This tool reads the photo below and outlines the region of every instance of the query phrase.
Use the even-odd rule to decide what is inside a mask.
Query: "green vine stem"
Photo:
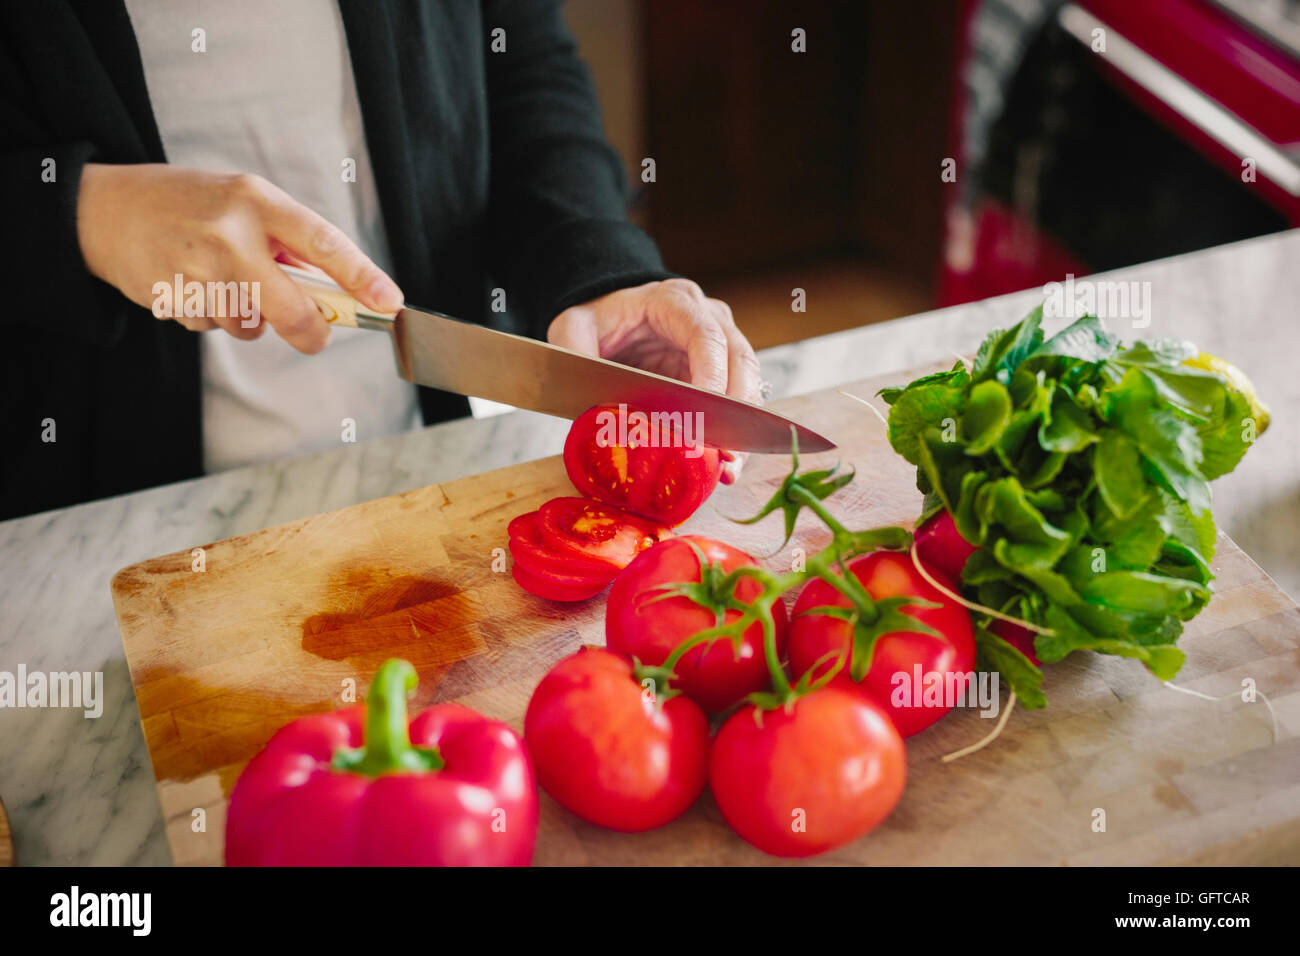
[[[847,566],[853,557],[883,549],[904,552],[911,550],[912,534],[904,528],[892,526],[852,531],[839,522],[823,504],[825,498],[852,480],[853,472],[839,473],[838,467],[799,474],[797,440],[792,440],[792,468],[777,491],[757,515],[737,522],[751,524],[776,510],[784,512],[787,544],[792,535],[799,512],[807,508],[830,530],[831,540],[827,547],[806,559],[802,569],[782,574],[752,564],[722,574],[697,547],[701,568],[699,581],[661,585],[654,601],[674,596],[684,596],[715,612],[717,625],[695,633],[678,644],[660,667],[644,670],[659,683],[670,681],[681,658],[693,648],[726,638],[738,644],[747,630],[756,622],[762,625],[764,654],[771,681],[770,690],[751,694],[748,699],[762,710],[789,705],[795,698],[823,686],[845,662],[842,657],[829,673],[814,681],[806,674],[792,686],[778,651],[773,607],[786,593],[815,579],[823,580],[850,603],[849,618],[862,653],[855,657],[853,670],[856,680],[866,671],[876,639],[883,634],[901,630],[935,633],[930,628],[899,610],[900,605],[932,606],[928,601],[897,598],[877,603]],[[761,586],[760,594],[745,602],[735,596],[739,584],[748,578]],[[733,611],[739,616],[727,623],[726,614]],[[828,609],[810,609],[807,613],[824,612]]]

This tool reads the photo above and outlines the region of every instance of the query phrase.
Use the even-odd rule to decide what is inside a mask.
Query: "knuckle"
[[[311,329],[316,319],[315,315],[308,312],[305,307],[286,306],[276,317],[275,325],[280,333],[290,336],[296,336],[308,333]]]
[[[310,241],[314,252],[320,255],[326,256],[336,253],[345,246],[346,240],[341,231],[331,224],[326,223],[313,228]]]
[[[702,316],[697,318],[695,325],[697,335],[706,341],[710,347],[719,349],[724,352],[727,350],[728,343],[727,336],[716,320]]]
[[[734,315],[730,306],[723,300],[709,298],[708,302],[719,316],[721,322],[725,325],[735,327]]]
[[[263,177],[252,173],[240,173],[234,175],[228,180],[227,189],[229,196],[237,203],[255,203],[261,201],[268,193],[270,185]]]
[[[352,265],[349,269],[347,277],[351,288],[363,290],[369,289],[375,282],[380,281],[383,277],[381,270],[375,265],[368,261],[361,261]]]
[[[666,280],[672,288],[679,290],[693,299],[702,300],[705,298],[702,288],[697,283],[692,280],[683,278],[675,278]]]
[[[669,279],[664,281],[655,289],[655,294],[664,300],[677,306],[693,310],[704,301],[704,294],[698,285],[692,281],[683,279]]]

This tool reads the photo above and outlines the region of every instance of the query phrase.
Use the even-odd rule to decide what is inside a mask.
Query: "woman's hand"
[[[683,279],[669,279],[620,290],[563,311],[550,324],[547,337],[551,343],[686,381],[698,386],[755,403],[761,403],[759,365],[754,350],[736,325],[729,306],[720,300],[708,298],[696,283]],[[729,462],[723,481],[734,481],[740,472],[740,459]]]
[[[130,300],[149,309],[156,299],[155,282],[171,284],[177,273],[186,281],[258,283],[260,317],[248,328],[239,314],[187,317],[178,306],[175,319],[196,332],[219,327],[240,339],[256,339],[264,330],[262,318],[295,349],[308,354],[320,351],[329,341],[329,327],[306,294],[299,290],[277,266],[277,257],[320,268],[360,302],[379,311],[395,311],[404,302],[400,289],[336,227],[261,177],[194,170],[162,164],[116,165],[86,164],[78,198],[78,236],[85,263],[92,274],[116,287]]]

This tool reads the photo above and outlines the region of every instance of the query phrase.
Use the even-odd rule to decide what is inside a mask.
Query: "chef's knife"
[[[310,296],[330,324],[388,332],[391,338],[399,374],[407,381],[570,419],[576,418],[593,405],[624,405],[647,412],[702,413],[702,443],[736,451],[779,453],[790,451],[792,426],[797,433],[800,451],[817,452],[833,449],[835,444],[817,433],[764,408],[662,376],[536,340],[408,306],[394,314],[374,312],[361,305],[326,276],[282,264],[284,271]]]

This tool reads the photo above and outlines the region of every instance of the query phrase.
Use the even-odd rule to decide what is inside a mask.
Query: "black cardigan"
[[[511,315],[539,338],[558,311],[606,292],[666,276],[653,241],[625,219],[624,177],[620,162],[603,137],[593,87],[555,0],[339,0],[397,280],[409,301],[475,321],[489,322],[490,285],[504,288]],[[0,196],[3,200],[1,275],[10,305],[1,316],[4,387],[0,519],[196,476],[202,469],[201,386],[197,336],[174,322],[159,320],[86,272],[76,235],[77,192],[83,163],[165,162],[131,25],[121,0],[45,0],[0,5]],[[468,404],[459,396],[421,388],[420,401],[426,423],[464,415]],[[492,30],[505,29],[506,52],[491,52]],[[42,181],[47,159],[54,159],[55,181]]]

